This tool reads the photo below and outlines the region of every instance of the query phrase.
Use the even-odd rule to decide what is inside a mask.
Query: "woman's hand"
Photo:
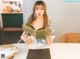
[[[49,44],[53,43],[53,39],[54,40],[53,36],[50,36],[46,35],[46,38],[47,44],[51,45]]]
[[[24,31],[21,36],[21,39],[27,44],[32,44],[32,40],[31,36],[28,35],[28,32]]]
[[[33,42],[31,36],[29,36],[28,38],[27,36],[26,43],[27,44],[32,44]]]

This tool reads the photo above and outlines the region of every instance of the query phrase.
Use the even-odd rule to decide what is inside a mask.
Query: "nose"
[[[41,13],[41,10],[38,10],[38,13]]]
[[[40,14],[42,12],[37,12]]]

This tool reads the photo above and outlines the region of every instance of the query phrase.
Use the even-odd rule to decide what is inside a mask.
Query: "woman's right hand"
[[[28,35],[28,32],[24,31],[21,36],[21,39],[27,44],[32,44],[32,41],[31,36]]]

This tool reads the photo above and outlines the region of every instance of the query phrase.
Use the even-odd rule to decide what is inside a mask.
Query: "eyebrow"
[[[44,7],[43,6],[39,7],[39,5],[37,8],[37,5],[35,9],[38,8],[43,8],[44,10]]]

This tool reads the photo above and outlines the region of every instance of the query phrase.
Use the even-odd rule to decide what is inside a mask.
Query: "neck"
[[[43,20],[43,17],[38,17],[35,19],[39,20]]]

